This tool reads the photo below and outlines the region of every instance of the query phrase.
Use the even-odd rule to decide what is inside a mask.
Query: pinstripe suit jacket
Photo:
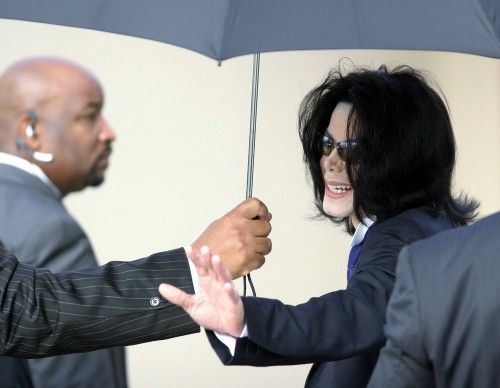
[[[199,328],[182,309],[162,299],[157,290],[159,284],[164,281],[175,285],[190,293],[194,293],[189,267],[184,250],[180,249],[155,254],[143,259],[127,262],[111,262],[103,266],[77,271],[55,274],[45,269],[37,269],[19,262],[13,255],[0,253],[0,354],[32,358],[57,355],[75,352],[86,352],[109,347],[130,345],[169,338],[198,332]]]
[[[383,222],[375,223],[366,239],[355,271],[349,282],[346,290],[332,292],[297,306],[286,305],[277,300],[249,297],[243,299],[248,336],[237,340],[234,357],[230,354],[226,346],[220,342],[211,331],[207,333],[214,349],[225,364],[263,366],[314,363],[306,382],[306,387],[362,387],[366,385],[377,359],[379,350],[385,342],[383,330],[386,306],[394,283],[396,263],[399,252],[404,245],[452,227],[451,222],[444,216],[433,217],[423,209],[411,209]]]
[[[44,269],[37,269],[19,262],[13,255],[0,253],[0,354],[22,357],[40,357],[77,352],[85,352],[109,347],[131,345],[195,333],[200,329],[182,309],[165,301],[158,295],[157,286],[164,281],[171,283],[190,293],[194,293],[189,267],[183,248],[171,251],[158,253],[144,259],[130,262],[112,262],[102,266],[76,272],[54,274]],[[0,375],[0,387],[31,387],[29,377],[16,370],[10,375],[4,370]],[[19,368],[21,360],[10,359],[6,362],[16,362],[12,367]],[[6,381],[7,376],[13,376],[17,381]],[[2,367],[10,366],[2,362]]]
[[[369,384],[370,388],[441,387],[465,388],[472,387],[500,388],[500,212],[458,230],[441,233],[429,239],[413,244],[402,250],[397,270],[397,281],[388,306],[386,332],[388,340],[381,352],[380,357]]]

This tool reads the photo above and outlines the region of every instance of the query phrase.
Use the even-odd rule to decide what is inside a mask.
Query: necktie
[[[363,244],[369,234],[370,230],[371,232],[371,226],[366,232],[362,241],[352,247],[350,252],[349,255],[347,273],[347,279],[348,281],[351,277],[358,262],[362,249]]]
[[[349,256],[347,272],[347,279],[349,280],[351,277],[353,273],[360,256],[364,240],[358,244],[354,245],[351,249]]]

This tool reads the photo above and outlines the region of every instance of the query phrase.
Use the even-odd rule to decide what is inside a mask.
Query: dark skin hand
[[[268,237],[272,229],[270,223],[272,216],[265,204],[256,198],[251,198],[246,200],[222,217],[211,223],[192,245],[193,250],[200,251],[203,246],[207,246],[214,254],[218,256],[231,275],[233,279],[246,275],[252,271],[261,267],[265,261],[265,256],[271,252],[272,246],[272,240]]]

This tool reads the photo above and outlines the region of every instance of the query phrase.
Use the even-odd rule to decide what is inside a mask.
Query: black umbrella
[[[313,49],[403,49],[447,51],[468,53],[500,58],[500,2],[496,0],[270,0],[88,0],[84,1],[76,0],[0,0],[0,18],[27,20],[118,33],[164,42],[193,50],[220,62],[241,55],[273,51]]]
[[[221,62],[233,57],[254,53],[254,59],[247,187],[247,197],[251,196],[252,190],[253,161],[260,53],[264,52],[292,50],[343,49],[384,49],[429,50],[457,52],[500,58],[500,1],[496,0],[253,0],[151,0],[144,2],[133,0],[15,0],[0,0],[0,18],[32,21],[111,32],[159,41],[190,49]]]

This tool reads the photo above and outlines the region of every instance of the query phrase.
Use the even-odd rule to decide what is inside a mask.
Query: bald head
[[[107,166],[107,155],[109,155],[109,145],[114,139],[114,134],[101,114],[104,101],[102,89],[98,81],[88,70],[73,62],[61,58],[51,57],[32,57],[14,63],[0,75],[0,151],[18,156],[38,165],[60,189],[63,194],[102,182],[104,170]],[[54,161],[48,164],[33,157],[33,152],[49,153],[54,156]],[[96,164],[106,153],[106,163],[101,163],[99,168],[88,163]],[[31,123],[34,131],[26,129]],[[84,175],[93,174],[92,178]]]
[[[77,64],[61,58],[53,57],[31,57],[19,61],[8,67],[0,77],[0,150],[11,153],[13,145],[12,139],[16,136],[16,124],[20,117],[28,112],[33,111],[39,115],[56,115],[64,106],[64,102],[68,95],[81,86],[82,82],[92,83],[100,90],[100,85],[94,76],[87,70]]]

